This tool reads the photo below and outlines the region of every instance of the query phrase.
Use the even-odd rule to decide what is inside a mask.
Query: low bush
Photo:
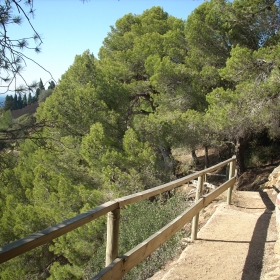
[[[152,202],[148,200],[142,201],[129,206],[128,208],[122,211],[120,230],[120,255],[124,254],[155,233],[183,212],[189,205],[188,203],[181,194],[177,194],[168,199],[163,195]],[[151,276],[165,264],[169,260],[177,254],[180,248],[179,242],[184,234],[183,230],[177,233],[169,240],[161,246],[147,258],[129,272],[124,278],[127,280],[131,279],[135,280],[146,279]]]

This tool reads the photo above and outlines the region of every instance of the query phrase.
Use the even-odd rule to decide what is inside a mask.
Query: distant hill
[[[33,114],[35,113],[37,108],[38,108],[38,102],[36,102],[30,105],[27,105],[27,106],[21,109],[13,110],[11,111],[13,118],[17,118],[25,114]]]

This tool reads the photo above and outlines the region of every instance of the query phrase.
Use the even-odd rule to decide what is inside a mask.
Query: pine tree
[[[14,103],[14,99],[12,95],[7,95],[5,101],[4,105],[4,109],[5,111],[13,109],[12,108]]]
[[[49,85],[48,89],[54,89],[55,88],[55,84],[54,81],[50,81],[52,82],[49,82]]]
[[[23,107],[23,102],[21,94],[20,94],[18,98],[18,103],[17,101],[18,107],[18,109],[22,109]]]
[[[15,92],[14,97],[14,99],[13,102],[14,100],[12,110],[17,110],[18,108],[18,102],[17,95]]]
[[[27,105],[27,101],[26,92],[23,97],[22,103],[22,107],[28,106]]]
[[[43,84],[41,77],[40,80],[38,84],[38,88],[36,90],[35,96],[33,98],[33,102],[38,101],[40,93],[44,90],[45,90],[45,88]]]
[[[27,102],[28,106],[29,105],[32,103],[32,99],[31,92],[29,92]]]
[[[22,75],[21,73],[24,68],[24,60],[29,58],[21,52],[25,49],[33,50],[39,54],[42,41],[39,35],[32,25],[30,20],[34,15],[33,0],[26,1],[16,0],[0,1],[1,19],[1,26],[2,30],[0,34],[0,46],[1,50],[0,55],[0,81],[9,85],[5,86],[8,92],[10,86],[17,77]],[[34,35],[24,34],[19,30],[13,34],[22,34],[22,37],[11,37],[10,28],[17,30],[16,26],[20,26],[24,19],[29,22],[29,26],[33,29]],[[26,87],[23,87],[23,90],[34,85],[27,85],[25,81]]]
[[[35,96],[36,102],[39,98],[39,96],[41,91],[38,87],[36,90]]]
[[[38,85],[40,90],[45,90],[45,88],[41,79],[40,77],[40,80],[39,85]]]

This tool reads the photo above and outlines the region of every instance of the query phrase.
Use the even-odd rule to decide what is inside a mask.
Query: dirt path
[[[185,249],[177,260],[171,263],[152,277],[151,280],[202,279],[208,280],[213,279],[232,279],[253,280],[257,279],[274,280],[280,280],[279,262],[278,266],[274,257],[274,246],[277,235],[276,231],[274,205],[275,200],[271,189],[267,192],[235,192],[233,200],[234,204],[229,206],[224,203],[220,203],[215,212],[199,232],[197,240]]]

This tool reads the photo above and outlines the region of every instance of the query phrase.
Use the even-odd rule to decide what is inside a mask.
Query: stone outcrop
[[[279,258],[280,256],[280,166],[277,166],[269,176],[268,181],[265,185],[267,187],[272,188],[278,193],[277,196],[275,204],[276,206],[276,222],[278,234],[278,239],[275,246],[275,253],[279,254]]]
[[[280,192],[277,197],[278,202],[276,206],[276,223],[277,227],[278,237],[276,242],[274,252],[275,250],[275,255],[276,253],[279,257],[280,259]]]
[[[267,187],[275,188],[279,190],[280,192],[280,166],[278,166],[278,168],[277,166],[269,176],[268,181],[265,185]]]

